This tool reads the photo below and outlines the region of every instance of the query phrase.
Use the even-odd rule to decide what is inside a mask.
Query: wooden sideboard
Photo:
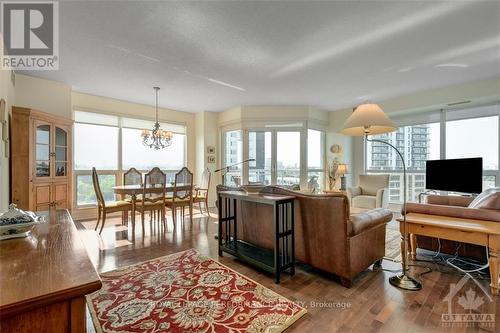
[[[5,240],[0,242],[0,332],[48,332],[52,333],[67,332],[86,332],[86,308],[85,295],[93,292],[101,288],[101,280],[90,260],[84,246],[79,237],[78,232],[68,211],[51,209],[50,212],[39,213],[45,217],[45,222],[36,226],[29,237]]]
[[[72,199],[72,120],[46,113],[22,107],[12,107],[12,114],[10,124],[10,147],[11,151],[10,166],[10,188],[11,202],[15,203],[19,208],[34,211],[45,211],[52,207],[59,209],[71,209]]]

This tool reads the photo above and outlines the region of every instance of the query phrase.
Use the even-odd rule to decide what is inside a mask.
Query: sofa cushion
[[[362,208],[368,209],[372,209],[376,207],[376,198],[375,196],[367,195],[360,195],[353,198],[352,199],[352,206]]]
[[[489,209],[493,209],[500,210],[500,188],[491,188],[484,191],[479,195],[469,204],[468,208]]]
[[[435,215],[450,217],[469,219],[484,220],[489,221],[500,222],[500,215],[497,210],[489,209],[483,209],[463,207],[449,206],[437,205],[429,204],[407,203],[406,208],[406,214],[413,213]]]
[[[387,188],[389,183],[389,175],[359,175],[359,187],[361,187],[363,195],[370,195],[375,196],[379,189]]]
[[[362,233],[364,231],[372,228],[386,223],[392,220],[393,215],[391,211],[387,209],[382,208],[378,208],[361,213],[350,215],[350,224],[351,226],[349,234],[352,236]]]
[[[446,195],[426,195],[425,197],[424,195],[425,201],[425,203],[429,204],[440,205],[453,206],[468,207],[473,200],[473,198],[471,197],[466,196]]]

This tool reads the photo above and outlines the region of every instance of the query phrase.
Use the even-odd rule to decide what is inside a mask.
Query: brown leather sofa
[[[496,209],[472,208],[467,208],[474,198],[470,197],[439,195],[431,195],[427,196],[424,204],[414,203],[408,203],[406,209],[407,213],[415,213],[436,215],[463,218],[492,221],[500,223],[500,211]],[[481,246],[467,243],[461,243],[454,241],[440,239],[441,246],[440,251],[443,253],[454,255],[456,252],[459,256],[466,257],[484,262],[486,259],[485,248]],[[435,251],[439,251],[439,246],[438,239],[424,236],[417,236],[417,248],[420,248]]]
[[[376,209],[350,216],[350,209],[347,197],[341,193],[317,194],[306,194],[272,186],[262,188],[261,192],[296,196],[295,205],[295,249],[296,259],[318,269],[337,275],[343,286],[350,287],[356,275],[375,263],[380,263],[385,253],[385,243],[386,223],[392,219],[392,213],[386,209]],[[271,206],[254,203],[242,202],[237,208],[241,219],[238,223],[238,238],[261,247],[269,249],[273,249],[273,230],[270,222],[273,214]],[[244,190],[241,188],[229,188],[219,185],[217,191],[230,190]]]

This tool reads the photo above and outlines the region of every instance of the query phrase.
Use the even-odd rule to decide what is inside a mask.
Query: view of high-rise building
[[[440,139],[432,137],[433,131],[433,124],[424,124],[411,126],[401,127],[395,132],[374,136],[374,139],[381,140],[389,143],[396,147],[403,155],[407,170],[407,196],[409,201],[418,201],[418,195],[425,191],[425,170],[426,160],[433,158],[438,158],[438,156],[432,156],[431,148],[430,144],[431,140],[437,141]],[[386,171],[391,174],[390,181],[389,201],[394,202],[399,202],[403,201],[403,166],[402,161],[395,150],[386,144],[378,142],[370,142],[367,146],[367,170],[374,172]]]

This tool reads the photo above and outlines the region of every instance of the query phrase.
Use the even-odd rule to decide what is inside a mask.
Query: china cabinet
[[[71,203],[72,143],[72,120],[46,113],[22,107],[13,107],[10,125],[11,135],[11,157],[10,161],[11,199],[19,208],[35,211],[45,211],[52,207],[59,209],[71,209]]]

